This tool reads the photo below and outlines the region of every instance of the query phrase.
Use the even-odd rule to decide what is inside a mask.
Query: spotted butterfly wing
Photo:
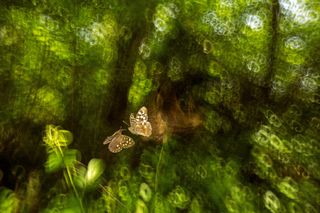
[[[122,149],[128,148],[132,147],[135,143],[131,137],[124,135],[120,135],[116,140],[112,140],[108,147],[109,151],[113,153],[117,153],[121,151],[122,151]]]
[[[108,147],[109,151],[113,153],[117,153],[124,149],[132,147],[135,143],[133,139],[131,137],[124,135],[122,135],[122,131],[125,131],[121,129],[120,129],[111,136],[110,136],[105,140],[103,144],[109,144]]]
[[[128,128],[131,133],[144,136],[147,137],[151,136],[152,132],[152,127],[150,122],[148,122],[148,119],[147,108],[143,106],[138,112],[137,111],[136,118],[131,112],[130,117],[130,127]]]
[[[130,132],[134,134],[139,135],[146,137],[150,137],[152,133],[152,127],[150,123],[151,122],[146,122],[148,123],[142,124],[139,123],[132,126],[128,128]]]

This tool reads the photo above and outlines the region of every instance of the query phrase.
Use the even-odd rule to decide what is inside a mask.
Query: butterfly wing
[[[142,106],[138,112],[137,113],[135,118],[133,114],[130,115],[130,127],[128,128],[131,133],[144,136],[147,137],[151,136],[152,132],[152,129],[151,124],[148,120],[147,108],[144,106],[143,107]]]
[[[112,135],[107,137],[103,143],[104,145],[107,144],[111,143],[114,138],[122,134],[123,133],[121,132],[125,130],[121,129],[117,131]]]
[[[129,118],[130,126],[134,126],[136,122],[136,120],[133,113],[131,113]]]
[[[126,149],[131,147],[135,144],[134,140],[130,137],[125,135],[122,135],[122,140],[121,138],[122,143],[121,144],[122,148],[126,148]]]
[[[144,126],[144,136],[149,137],[151,136],[152,132],[152,127],[150,122],[146,122],[146,124]]]
[[[146,122],[144,123],[138,124],[134,126],[128,128],[129,130],[132,134],[141,135],[146,137],[150,137],[152,133],[152,127],[150,123],[151,122]]]
[[[135,144],[134,140],[130,137],[125,135],[119,135],[119,136],[113,139],[110,143],[108,147],[109,151],[113,153],[117,153],[121,151],[125,148],[126,149],[131,147]]]
[[[130,120],[130,127],[128,129],[131,133],[136,134],[138,133],[135,131],[135,127],[137,126],[136,120],[132,112],[130,115],[129,122]]]
[[[145,136],[146,137],[150,137],[152,133],[152,128],[150,122],[146,122],[141,124],[140,124],[135,127],[135,132],[139,135]]]
[[[144,106],[142,107],[141,107],[139,111],[137,113],[136,118],[137,122],[147,122],[148,118],[148,114],[147,114],[148,112],[146,107]]]
[[[110,143],[114,137],[112,136],[108,136],[110,137],[107,137],[103,143],[104,145]]]
[[[130,118],[130,127],[127,129],[133,134],[137,134],[135,126],[136,128],[137,125],[136,120],[133,114],[131,112],[130,116],[129,120]]]
[[[123,149],[122,144],[122,135],[118,135],[114,137],[109,144],[108,148],[110,152],[114,153],[118,153],[119,152]]]

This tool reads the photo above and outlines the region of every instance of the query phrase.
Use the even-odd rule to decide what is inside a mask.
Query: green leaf
[[[78,150],[74,149],[70,149],[68,150],[64,150],[63,152],[63,156],[56,152],[52,152],[50,153],[46,162],[45,165],[46,172],[50,173],[53,172],[58,171],[58,170],[66,167],[70,167],[74,165],[80,158],[80,153]]]
[[[71,132],[66,130],[59,130],[58,133],[59,137],[58,135],[58,141],[61,143],[63,143],[67,145],[71,144],[73,140],[73,136]]]
[[[48,157],[46,162],[45,163],[45,168],[46,172],[50,173],[53,172],[57,171],[63,167],[63,161],[61,157],[62,156],[57,155],[55,152],[51,152]]]
[[[76,186],[81,189],[85,189],[86,185],[86,181],[85,178],[86,174],[86,170],[85,166],[81,165],[79,166],[81,167],[77,167],[76,172],[75,176],[74,174],[74,179],[73,179]]]
[[[100,159],[91,159],[89,163],[88,164],[87,172],[85,178],[86,182],[88,187],[95,185],[97,185],[96,184],[103,173],[105,168],[105,166],[102,160]]]
[[[75,163],[80,160],[81,156],[79,151],[76,149],[69,149],[64,151],[64,155],[63,159],[64,161],[64,165],[65,167],[69,167],[74,166]]]
[[[5,188],[0,188],[0,212],[17,212],[18,210],[18,208],[19,200],[17,196],[12,190]]]

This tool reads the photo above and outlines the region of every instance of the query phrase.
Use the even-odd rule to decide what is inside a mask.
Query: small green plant
[[[9,189],[5,188],[0,188],[0,212],[9,212],[7,213],[15,212],[18,210],[19,202],[20,202],[16,193]]]
[[[47,147],[48,157],[45,166],[46,172],[50,173],[60,171],[58,170],[63,170],[64,179],[68,187],[73,191],[74,195],[80,206],[81,211],[85,212],[84,208],[83,199],[86,191],[90,189],[95,189],[99,186],[103,172],[105,167],[103,161],[99,159],[91,159],[86,169],[79,161],[80,159],[80,152],[75,149],[68,149],[68,145],[72,143],[73,137],[71,132],[64,130],[57,126],[48,125],[46,126],[45,135],[43,140]],[[71,195],[71,199],[73,199]]]

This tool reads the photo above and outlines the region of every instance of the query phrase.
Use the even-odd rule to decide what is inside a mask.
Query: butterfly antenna
[[[122,122],[128,126],[130,126],[127,122],[123,120]]]

